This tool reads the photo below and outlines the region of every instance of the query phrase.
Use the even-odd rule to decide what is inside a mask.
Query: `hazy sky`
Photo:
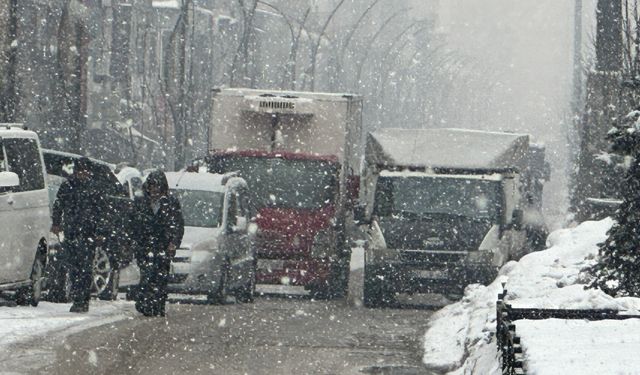
[[[570,106],[572,84],[574,10],[575,0],[440,0],[439,28],[446,35],[451,47],[462,51],[477,66],[490,73],[494,88],[481,94],[486,95],[486,113],[482,122],[472,126],[529,133],[547,145],[549,158],[553,164],[555,182],[547,187],[547,206],[555,207],[564,200],[565,171],[567,122],[570,117]],[[592,44],[595,0],[584,0],[585,46]],[[463,111],[467,103],[461,103]]]

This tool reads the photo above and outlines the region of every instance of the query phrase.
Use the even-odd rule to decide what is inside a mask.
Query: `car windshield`
[[[240,157],[225,157],[217,160],[216,164],[217,172],[239,171],[241,176],[246,180],[250,188],[250,196],[252,204],[255,208],[270,207],[312,209],[321,208],[333,202],[336,194],[337,164],[318,160],[290,160],[279,158]]]
[[[438,214],[445,214],[468,217],[494,219],[499,215],[501,206],[500,193],[500,182],[480,179],[435,177],[422,176],[420,177],[379,177],[377,185],[375,202],[375,213],[380,216],[387,216],[398,213],[419,215]]]
[[[213,228],[220,225],[222,217],[223,193],[197,190],[173,189],[170,192],[179,199],[181,205],[185,226]]]

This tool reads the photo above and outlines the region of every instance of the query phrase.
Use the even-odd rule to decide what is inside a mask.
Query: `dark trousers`
[[[88,305],[90,298],[93,279],[93,262],[95,254],[95,244],[87,238],[80,237],[65,239],[65,252],[67,256],[69,268],[69,276],[71,284],[71,298],[75,304]]]
[[[156,255],[152,257],[145,257],[139,260],[140,276],[140,281],[136,295],[136,309],[146,316],[165,316],[165,307],[167,296],[167,291],[168,277],[170,270],[170,259],[165,256]]]

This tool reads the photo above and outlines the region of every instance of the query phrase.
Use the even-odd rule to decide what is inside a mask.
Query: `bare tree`
[[[232,63],[230,73],[230,86],[252,86],[245,84],[254,80],[249,76],[249,72],[252,71],[253,61],[250,56],[252,53],[251,49],[254,37],[254,21],[258,0],[243,0],[237,0],[238,6],[242,15],[242,30],[240,34],[239,41]]]
[[[319,32],[315,43],[312,49],[311,55],[310,76],[310,90],[315,91],[316,72],[317,58],[320,46],[328,26],[342,5],[344,4],[345,0],[341,0],[333,9],[328,16]]]

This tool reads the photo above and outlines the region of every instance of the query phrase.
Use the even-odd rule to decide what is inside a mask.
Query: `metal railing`
[[[524,319],[531,320],[539,320],[555,318],[558,319],[570,319],[594,321],[603,320],[621,320],[633,318],[640,319],[640,315],[632,315],[620,314],[622,311],[611,309],[552,309],[530,308],[515,308],[504,301],[507,291],[503,285],[503,292],[498,295],[498,299],[496,305],[497,318],[496,323],[496,336],[498,349],[501,353],[500,357],[502,370],[503,375],[527,375],[526,366],[521,339],[516,332],[516,326],[513,322]]]

